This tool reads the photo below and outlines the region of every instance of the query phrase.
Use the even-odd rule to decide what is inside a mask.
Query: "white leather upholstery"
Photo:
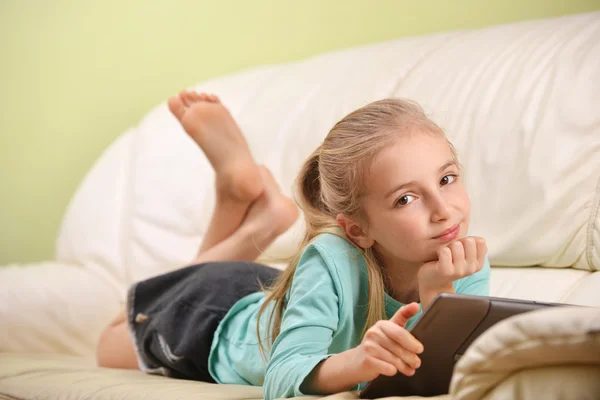
[[[600,248],[600,12],[553,19],[526,22],[473,31],[447,33],[398,40],[327,54],[297,63],[258,68],[198,85],[199,89],[218,94],[238,121],[258,162],[266,164],[288,195],[302,161],[320,143],[334,123],[347,113],[371,101],[396,95],[417,99],[444,129],[460,153],[472,201],[472,231],[487,239],[492,266],[492,295],[600,305],[600,271]],[[65,346],[68,335],[52,324],[47,330],[55,344],[33,345],[44,337],[31,320],[16,321],[8,306],[33,312],[31,304],[40,304],[39,313],[60,307],[69,311],[60,315],[65,326],[73,327],[88,317],[92,296],[112,310],[123,299],[127,286],[132,282],[182,266],[195,256],[213,206],[213,173],[206,159],[170,114],[163,103],[150,111],[138,126],[128,130],[108,148],[88,174],[68,207],[57,243],[57,262],[51,266],[9,270],[0,268],[0,321],[0,351],[29,349],[35,351],[93,352],[92,339],[109,317],[100,309],[82,345]],[[300,221],[268,250],[271,256],[290,255],[301,236],[302,225]]]
[[[61,264],[54,262],[44,262],[25,266],[13,265],[0,267],[0,352],[12,351],[16,352],[63,353],[92,357],[100,334],[111,319],[115,317],[120,308],[118,290],[92,271],[81,266]]]
[[[405,39],[328,54],[299,63],[264,67],[202,84],[198,88],[219,94],[240,124],[258,161],[268,166],[288,194],[301,163],[326,135],[330,127],[346,113],[370,101],[391,96],[404,96],[418,100],[446,130],[458,150],[464,165],[473,205],[472,230],[488,240],[492,265],[574,267],[584,270],[600,269],[600,216],[598,212],[600,167],[600,115],[597,111],[600,93],[600,12],[503,26],[471,32],[460,32]],[[208,163],[163,104],[151,111],[139,124],[110,148],[89,175],[69,207],[58,243],[58,258],[111,272],[115,280],[133,281],[178,266],[192,258],[205,230],[213,203],[212,172]],[[294,250],[300,226],[271,247],[275,255],[288,255]],[[81,218],[93,210],[97,215]]]
[[[600,393],[600,322],[600,309],[583,307],[562,307],[541,310],[516,316],[496,324],[476,339],[455,366],[450,389],[453,399],[459,400],[532,399],[596,399]]]
[[[541,301],[593,306],[600,307],[600,272],[591,273],[584,271],[571,269],[545,268],[508,268],[495,267],[491,269],[490,292],[491,296]]]

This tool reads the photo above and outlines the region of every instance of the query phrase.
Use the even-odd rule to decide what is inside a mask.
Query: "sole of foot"
[[[217,189],[222,194],[230,195],[232,199],[245,202],[250,202],[254,200],[263,192],[264,188],[259,167],[254,161],[246,141],[239,127],[227,109],[215,95],[187,91],[183,91],[177,95],[170,98],[168,102],[169,109],[179,121],[184,129],[203,151],[215,171],[217,183]]]

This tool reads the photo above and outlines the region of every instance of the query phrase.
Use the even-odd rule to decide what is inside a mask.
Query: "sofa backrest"
[[[487,239],[492,265],[570,267],[587,270],[600,270],[600,12],[552,19],[526,22],[477,30],[408,38],[327,54],[297,63],[262,67],[200,84],[194,88],[218,94],[237,120],[245,134],[256,160],[269,166],[285,193],[291,194],[293,182],[304,159],[321,142],[335,122],[354,109],[381,98],[399,96],[415,99],[445,130],[459,152],[472,202],[472,232]],[[149,112],[137,127],[128,130],[107,149],[80,186],[65,215],[57,246],[57,260],[90,267],[119,286],[175,268],[189,262],[197,251],[214,205],[213,173],[206,159],[170,114],[163,103]],[[269,249],[268,254],[277,258],[293,253],[301,236],[302,222],[298,223]]]

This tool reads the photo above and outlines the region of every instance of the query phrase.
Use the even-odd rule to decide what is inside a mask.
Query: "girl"
[[[222,383],[262,385],[265,399],[312,394],[327,394],[358,388],[379,375],[414,374],[423,346],[408,332],[423,311],[440,292],[488,296],[489,266],[485,240],[468,236],[470,205],[456,153],[440,128],[413,102],[397,99],[379,100],[351,113],[337,123],[305,163],[298,178],[298,199],[305,216],[307,232],[297,254],[283,273],[245,261],[253,261],[260,251],[292,224],[298,214],[289,199],[280,194],[267,169],[255,165],[244,140],[231,116],[215,97],[184,92],[168,101],[171,110],[191,137],[199,144],[215,169],[217,178],[217,207],[195,265],[132,285],[126,309],[104,332],[97,347],[100,366],[139,368],[177,377]]]

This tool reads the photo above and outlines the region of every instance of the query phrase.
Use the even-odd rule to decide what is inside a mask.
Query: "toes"
[[[190,106],[189,95],[187,91],[182,91],[179,93],[179,97],[184,107],[186,108]]]
[[[182,120],[181,119],[185,113],[185,107],[183,103],[182,104],[181,96],[173,96],[169,98],[168,102],[168,106],[173,115],[180,120]]]
[[[188,107],[192,105],[195,101],[196,102],[195,96],[195,92],[191,91],[187,91],[185,92],[186,94]]]
[[[220,103],[220,99],[215,95],[210,93],[202,92],[199,95],[201,100],[214,103]]]
[[[199,93],[195,91],[183,91],[179,94],[182,96],[182,100],[184,101],[184,105],[188,108],[191,103],[198,101],[202,101],[214,103],[221,103],[219,98],[215,95],[210,93],[202,92]]]
[[[191,92],[191,98],[194,100],[192,101],[198,102],[196,101],[201,101],[200,95],[196,92]]]
[[[184,108],[189,108],[193,103],[201,101],[209,102],[214,103],[221,103],[219,98],[216,95],[203,92],[201,92],[182,90],[179,94],[180,101]]]

